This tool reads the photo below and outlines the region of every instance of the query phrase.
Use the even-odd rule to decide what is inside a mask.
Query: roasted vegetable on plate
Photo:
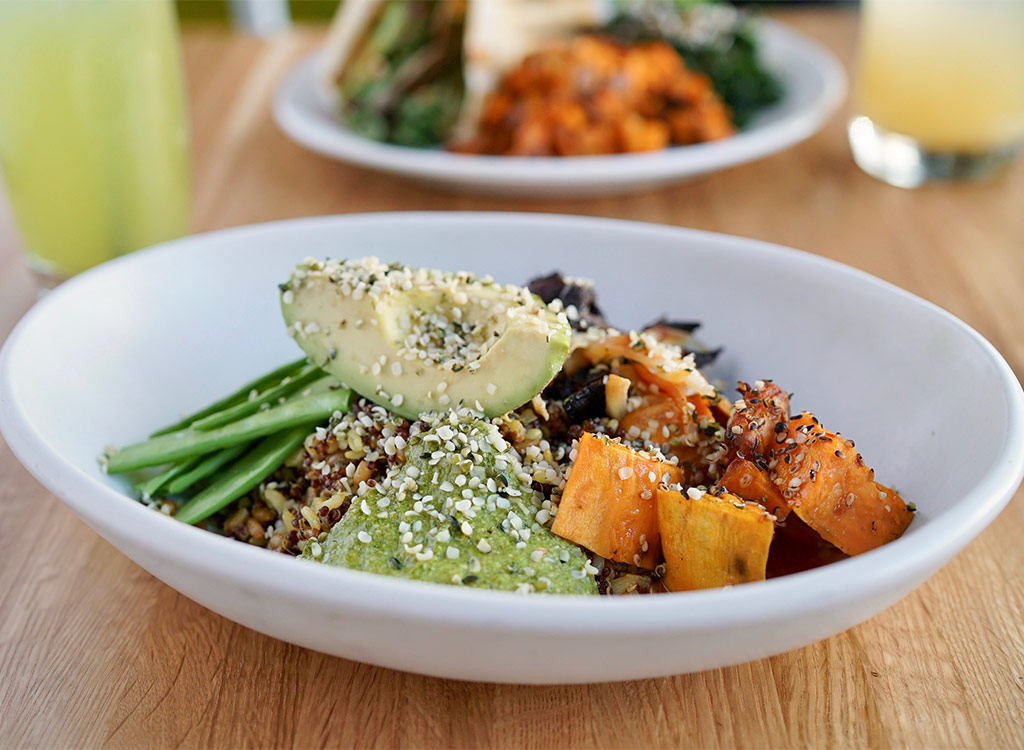
[[[442,146],[465,153],[531,156],[566,156],[648,151],[728,137],[781,96],[780,84],[758,58],[756,24],[729,6],[698,3],[678,4],[663,0],[617,3],[594,0],[346,0],[338,11],[320,60],[320,95],[347,128],[367,138],[412,147]]]

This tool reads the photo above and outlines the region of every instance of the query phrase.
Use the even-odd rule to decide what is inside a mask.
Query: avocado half
[[[281,285],[281,307],[289,332],[312,361],[362,396],[412,420],[423,413],[467,406],[493,418],[523,404],[541,391],[559,371],[569,351],[572,330],[567,319],[521,287],[502,284],[464,272],[453,273],[381,263],[376,257],[342,261],[308,259],[294,270],[288,282]]]

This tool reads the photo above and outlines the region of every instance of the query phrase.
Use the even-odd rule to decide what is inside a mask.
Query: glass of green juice
[[[30,267],[51,284],[119,255],[189,232],[188,139],[182,69],[176,17],[171,0],[0,0],[0,172]]]

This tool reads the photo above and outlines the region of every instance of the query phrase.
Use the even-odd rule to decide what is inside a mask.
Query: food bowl
[[[569,683],[644,678],[725,666],[794,649],[847,629],[897,602],[946,563],[1000,513],[1024,475],[1024,395],[1010,368],[991,345],[961,321],[920,298],[854,269],[818,257],[746,239],[639,223],[586,218],[494,213],[406,213],[313,218],[251,226],[181,239],[109,262],[58,287],[26,315],[0,352],[0,428],[13,451],[35,477],[116,548],[185,596],[239,623],[282,640],[351,659],[435,676],[516,683]],[[771,378],[795,394],[793,410],[812,409],[825,423],[855,438],[868,463],[920,510],[905,536],[869,553],[799,574],[725,589],[641,597],[564,597],[480,591],[390,578],[293,559],[182,524],[136,502],[124,477],[104,476],[95,460],[106,444],[127,444],[299,353],[280,319],[276,286],[303,256],[355,257],[369,254],[417,265],[476,271],[515,283],[554,269],[594,279],[607,318],[622,327],[637,326],[663,315],[704,320],[703,340],[727,348],[711,374],[725,380]]]

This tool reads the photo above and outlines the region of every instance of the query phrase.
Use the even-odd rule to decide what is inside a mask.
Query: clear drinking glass
[[[17,226],[32,269],[54,282],[121,254],[189,232],[189,188],[188,143],[182,73],[176,17],[171,0],[0,0],[0,167]]]
[[[913,187],[931,180],[990,177],[1005,168],[1024,146],[1024,0],[863,0],[859,62],[855,95],[858,115],[849,122],[849,138],[855,162],[867,173],[898,186]]]

